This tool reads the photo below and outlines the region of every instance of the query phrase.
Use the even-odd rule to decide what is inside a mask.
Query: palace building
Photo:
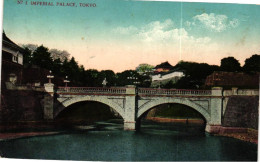
[[[2,66],[1,77],[2,87],[4,83],[8,81],[13,83],[14,84],[20,84],[22,83],[23,67],[23,57],[24,49],[19,46],[9,39],[3,31],[2,46]]]
[[[173,66],[167,62],[164,62],[158,65],[154,68],[154,73],[168,72],[173,69]]]

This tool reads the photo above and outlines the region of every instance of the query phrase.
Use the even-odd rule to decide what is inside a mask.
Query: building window
[[[18,62],[18,57],[17,56],[13,56],[13,62],[17,62],[16,63]]]

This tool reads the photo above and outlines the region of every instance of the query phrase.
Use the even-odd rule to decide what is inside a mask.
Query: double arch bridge
[[[144,113],[158,105],[169,103],[174,103],[186,105],[200,113],[204,118],[206,122],[206,131],[211,132],[221,126],[221,119],[224,106],[223,101],[223,93],[222,88],[218,87],[211,90],[191,90],[148,88],[136,88],[135,86],[117,87],[113,87],[109,88],[105,87],[59,87],[55,89],[53,83],[46,83],[45,88],[46,94],[44,98],[44,118],[50,120],[54,119],[61,111],[72,104],[84,101],[96,101],[107,105],[120,114],[124,121],[124,130],[135,130],[139,120]]]

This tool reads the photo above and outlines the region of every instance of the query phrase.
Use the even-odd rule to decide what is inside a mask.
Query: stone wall
[[[240,127],[249,128],[258,129],[258,116],[259,96],[230,96],[230,97],[227,104],[226,110],[224,114],[223,121],[223,126],[226,127]]]
[[[0,121],[4,122],[9,121],[7,122],[24,121],[36,121],[43,120],[43,108],[42,103],[44,95],[44,93],[30,90],[6,90],[2,91],[2,96],[0,112]]]
[[[3,89],[5,86],[5,82],[8,81],[9,81],[10,75],[10,74],[14,74],[15,75],[17,80],[16,81],[17,84],[21,84],[22,82],[23,71],[22,70],[22,66],[18,64],[11,62],[10,62],[3,60],[2,63],[1,80],[1,85]]]

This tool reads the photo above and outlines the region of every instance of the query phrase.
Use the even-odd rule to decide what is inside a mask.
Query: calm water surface
[[[88,129],[83,131],[77,131],[69,132],[57,135],[32,137],[12,140],[0,141],[0,152],[1,156],[9,158],[43,159],[72,160],[106,161],[181,161],[201,160],[213,161],[211,160],[224,161],[257,161],[257,145],[226,137],[221,137],[211,136],[197,131],[193,128],[178,129],[178,126],[156,124],[147,122],[142,124],[141,131],[137,132],[125,131],[122,130],[123,124],[115,120],[108,122],[99,122],[91,128],[92,127],[81,127],[81,129]]]

